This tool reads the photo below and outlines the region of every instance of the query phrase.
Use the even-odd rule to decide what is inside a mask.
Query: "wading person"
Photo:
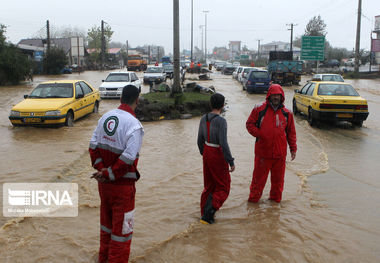
[[[140,90],[131,84],[123,88],[121,99],[121,105],[116,109],[109,111],[101,117],[91,139],[89,149],[92,165],[97,171],[92,177],[98,180],[98,186],[101,203],[100,212],[100,239],[99,262],[128,262],[133,231],[135,196],[135,183],[140,177],[137,167],[138,157],[142,142],[144,131],[140,122],[136,119],[134,111],[137,106]]]
[[[250,187],[250,193],[248,201],[255,203],[259,201],[266,183],[269,171],[271,172],[271,187],[269,199],[279,203],[281,201],[284,182],[285,168],[285,164],[287,152],[287,144],[289,144],[291,155],[291,160],[295,160],[297,147],[296,142],[296,133],[293,115],[284,105],[285,98],[282,86],[275,84],[270,86],[266,97],[266,101],[260,106],[254,108],[251,113],[246,123],[246,127],[248,131],[252,136],[256,137],[255,150],[254,168],[252,180]]]
[[[227,121],[222,117],[220,115],[224,106],[225,99],[223,95],[216,93],[211,96],[210,103],[212,111],[201,118],[199,127],[197,144],[201,155],[203,156],[203,164],[204,188],[201,197],[200,208],[201,206],[201,222],[210,224],[214,223],[214,217],[215,213],[223,204],[229,195],[230,187],[230,172],[235,171],[234,159],[231,155],[227,140]]]

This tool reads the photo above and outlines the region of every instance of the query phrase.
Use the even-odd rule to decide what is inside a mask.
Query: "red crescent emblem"
[[[110,121],[110,123],[109,121],[107,126],[110,131],[111,131],[111,127],[110,126],[113,122],[114,121]]]

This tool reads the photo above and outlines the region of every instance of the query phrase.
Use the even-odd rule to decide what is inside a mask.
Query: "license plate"
[[[41,119],[39,118],[25,118],[24,121],[26,123],[36,123],[41,122]]]
[[[264,83],[256,83],[256,85],[264,85]]]
[[[349,113],[338,113],[337,116],[339,118],[352,118],[353,116],[353,114]]]
[[[107,91],[106,96],[115,96],[118,94],[115,92],[116,93],[112,92],[108,92]]]

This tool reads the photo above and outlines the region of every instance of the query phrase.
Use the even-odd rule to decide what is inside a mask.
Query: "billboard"
[[[373,52],[380,52],[380,39],[372,39],[371,50]]]
[[[380,15],[376,16],[375,17],[375,29],[373,30],[377,31],[380,31]]]

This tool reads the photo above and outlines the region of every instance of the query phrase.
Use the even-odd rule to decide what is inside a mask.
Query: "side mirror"
[[[105,80],[102,80],[103,83]]]
[[[84,94],[78,94],[76,97],[76,99],[79,99],[84,97]]]
[[[26,93],[24,96],[24,99],[27,99],[28,97],[28,95]]]

